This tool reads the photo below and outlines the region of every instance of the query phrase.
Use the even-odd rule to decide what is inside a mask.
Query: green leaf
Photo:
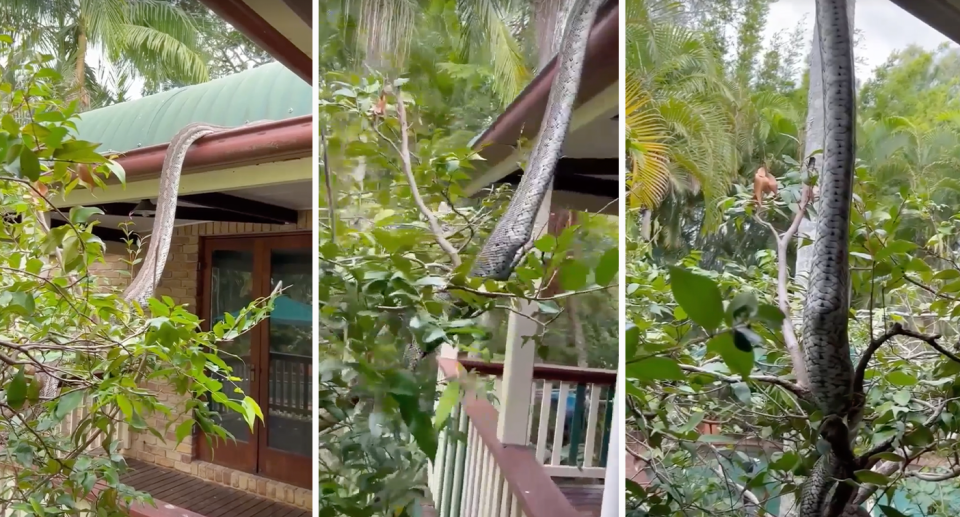
[[[35,153],[26,144],[21,148],[20,157],[20,171],[21,175],[33,181],[36,181],[40,178],[41,168],[39,160]]]
[[[194,419],[188,418],[177,426],[175,432],[178,444],[182,442],[186,437],[192,434],[194,423]]]
[[[626,323],[624,344],[625,348],[625,359],[629,362],[636,356],[636,352],[639,346],[640,330],[633,322],[629,321]]]
[[[116,397],[116,402],[118,406],[123,414],[127,419],[131,418],[134,412],[131,402],[122,393],[118,393]]]
[[[934,437],[931,431],[927,427],[919,426],[912,432],[905,436],[903,440],[905,444],[917,447],[924,447],[934,442]]]
[[[896,370],[887,374],[885,377],[888,382],[897,386],[913,386],[918,383],[918,379],[914,376],[898,370]]]
[[[64,142],[62,146],[54,151],[54,157],[59,160],[80,163],[98,163],[103,161],[103,157],[96,152],[98,144],[75,140]]]
[[[242,402],[243,416],[249,427],[252,431],[255,421],[258,417],[262,422],[263,416],[259,406],[254,399],[248,396],[245,396]]]
[[[898,510],[890,506],[882,505],[878,505],[883,514],[887,517],[909,517]]]
[[[732,372],[739,374],[744,377],[748,377],[752,371],[755,361],[754,351],[751,349],[749,352],[741,350],[736,346],[733,336],[729,332],[725,332],[714,337],[707,342],[707,351],[719,355]]]
[[[731,387],[735,396],[744,404],[750,404],[752,401],[752,396],[751,391],[749,385],[745,382],[732,383]]]
[[[760,304],[757,310],[757,318],[774,328],[779,328],[785,318],[783,312],[776,306],[769,304]]]
[[[718,327],[723,320],[724,314],[722,299],[720,291],[717,285],[713,280],[678,267],[670,267],[670,275],[671,289],[676,300],[692,320],[710,332]]]
[[[916,249],[918,246],[914,243],[902,240],[896,240],[889,243],[876,253],[875,260],[879,262],[895,254],[906,253]]]
[[[27,384],[23,369],[24,368],[19,368],[7,387],[7,403],[12,409],[16,410],[21,408],[26,400],[27,396]]]
[[[758,303],[756,295],[753,291],[746,291],[737,294],[730,303],[728,308],[732,321],[737,323],[742,322],[754,317],[757,313],[758,309]]]
[[[911,398],[911,394],[909,390],[900,390],[893,395],[893,399],[897,404],[901,406],[905,406],[909,403]]]
[[[110,160],[106,162],[107,167],[111,174],[117,178],[122,183],[120,184],[125,184],[126,176],[125,170],[120,164],[113,160]]]
[[[890,483],[889,478],[879,473],[869,470],[857,470],[854,474],[858,482],[863,483],[867,483],[880,486],[885,486]]]
[[[458,381],[450,381],[446,386],[440,398],[439,398],[435,416],[435,426],[438,430],[446,423],[459,399],[460,391],[460,386]]]
[[[613,248],[606,251],[601,258],[599,263],[595,270],[595,282],[601,286],[606,286],[616,278],[619,266],[619,252],[618,248]]]
[[[5,309],[25,317],[31,317],[35,310],[35,302],[33,294],[28,292],[7,292],[0,296],[0,301],[6,305]]]
[[[644,381],[667,380],[684,380],[684,375],[677,362],[672,359],[665,357],[651,357],[627,365],[627,377],[637,379]]]
[[[575,291],[583,288],[587,283],[587,278],[590,271],[586,264],[581,261],[571,260],[567,260],[560,266],[559,275],[559,281],[561,288],[567,291]]]
[[[65,394],[58,399],[54,414],[56,419],[60,420],[73,411],[80,405],[84,397],[84,392],[80,390],[75,390]]]
[[[104,213],[99,207],[91,207],[75,206],[70,209],[69,216],[70,222],[75,225],[86,224],[93,215],[101,215]]]

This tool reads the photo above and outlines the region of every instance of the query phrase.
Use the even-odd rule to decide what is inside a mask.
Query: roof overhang
[[[312,82],[312,11],[314,2],[310,0],[200,0],[211,10],[292,71],[307,82]]]
[[[616,214],[617,206],[613,201],[619,197],[618,179],[621,168],[619,160],[619,20],[619,1],[610,0],[601,7],[588,40],[583,73],[563,152],[564,157],[557,168],[552,203],[566,208]],[[515,148],[520,139],[535,140],[543,119],[550,91],[558,71],[558,61],[556,56],[473,144],[484,161],[475,162],[476,173],[465,189],[467,195],[474,195],[494,183],[517,183],[522,172],[518,164],[525,158]]]
[[[960,43],[960,0],[891,0],[897,5],[955,42]]]

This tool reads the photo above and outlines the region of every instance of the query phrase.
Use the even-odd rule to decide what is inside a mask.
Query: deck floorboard
[[[157,500],[209,517],[273,517],[279,515],[294,517],[310,517],[309,511],[274,501],[245,492],[205,481],[185,473],[132,459],[127,459],[130,470],[120,478],[122,482],[140,491],[149,493]]]

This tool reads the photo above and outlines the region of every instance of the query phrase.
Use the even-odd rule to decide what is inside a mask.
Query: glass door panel
[[[209,327],[223,320],[226,314],[235,315],[257,297],[256,270],[256,254],[249,242],[224,240],[216,242],[207,250],[206,287],[208,309],[204,315]],[[211,400],[208,407],[220,416],[219,424],[233,436],[235,440],[221,440],[215,437],[212,446],[202,437],[199,446],[201,458],[238,469],[250,471],[256,468],[257,448],[256,430],[252,433],[241,415]],[[241,401],[246,394],[256,397],[256,353],[258,337],[256,332],[248,332],[231,341],[218,342],[218,354],[232,369],[232,375],[242,380],[230,382],[224,374],[210,374],[224,384],[223,393],[230,399]],[[244,393],[236,393],[233,387],[239,387]]]
[[[267,449],[261,453],[261,468],[269,475],[291,483],[302,484],[297,481],[309,478],[312,449],[312,408],[313,404],[312,367],[312,258],[309,247],[274,247],[270,252],[270,275],[268,291],[272,291],[280,282],[284,290],[275,303],[266,331],[268,375],[265,398],[266,436],[261,438]],[[289,242],[278,245],[296,245],[301,243]]]

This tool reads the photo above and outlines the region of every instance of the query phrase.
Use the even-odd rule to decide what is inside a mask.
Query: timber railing
[[[269,406],[272,411],[287,412],[300,417],[311,418],[312,394],[312,357],[294,354],[270,352],[269,373],[268,381],[269,387]]]
[[[616,371],[553,365],[535,364],[533,370],[533,386],[526,430],[529,443],[535,447],[537,459],[543,464],[551,477],[604,479],[610,430],[612,425],[614,388],[616,384]],[[503,374],[503,364],[475,359],[461,358],[460,362],[466,370],[495,377],[497,383]]]
[[[118,415],[113,426],[108,428],[111,436],[94,425],[87,425],[80,427],[82,420],[90,415],[90,409],[93,405],[93,400],[86,394],[80,405],[74,410],[67,414],[57,427],[57,431],[60,435],[71,437],[73,444],[86,444],[85,452],[93,452],[104,447],[105,442],[112,440],[120,442],[119,451],[123,452],[131,447],[130,431],[128,426],[123,419],[123,415]],[[110,411],[116,411],[115,405]]]
[[[441,434],[429,481],[437,517],[577,517],[581,515],[570,503],[535,456],[535,451],[529,446],[503,444],[498,438],[498,412],[491,402],[468,391],[460,403],[454,407],[450,417],[456,432],[451,432],[446,427]],[[455,359],[442,358],[438,360],[441,371],[448,381],[460,376],[460,365]]]

